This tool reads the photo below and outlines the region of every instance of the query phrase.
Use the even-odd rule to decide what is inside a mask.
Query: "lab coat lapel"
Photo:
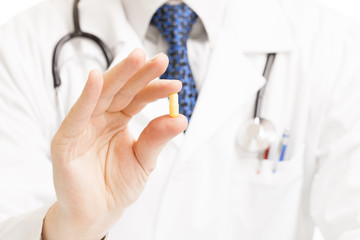
[[[121,1],[117,0],[107,0],[103,1],[93,0],[88,0],[84,1],[80,1],[79,4],[80,24],[83,31],[91,33],[99,37],[113,50],[116,45],[120,42],[124,42],[128,39],[133,37],[133,30],[126,19],[126,15],[122,6]],[[68,5],[72,7],[72,3]],[[72,17],[68,19],[72,21]]]
[[[213,135],[226,120],[229,117],[248,99],[262,87],[265,82],[263,78],[250,64],[245,57],[241,48],[236,42],[231,42],[231,39],[224,35],[219,37],[217,46],[214,48],[211,59],[209,64],[207,78],[201,89],[192,118],[185,136],[186,141],[180,153],[181,159],[187,159],[205,140]]]
[[[208,74],[200,92],[190,124],[185,136],[185,140],[180,153],[180,162],[189,159],[196,150],[209,138],[215,134],[231,115],[237,111],[241,111],[241,105],[255,95],[258,90],[265,84],[265,79],[261,76],[262,72],[254,68],[253,64],[248,61],[245,54],[250,53],[254,54],[281,53],[285,53],[290,51],[294,45],[288,21],[281,6],[278,1],[258,0],[250,1],[244,0],[230,1],[224,22],[224,26],[214,47],[208,69]]]

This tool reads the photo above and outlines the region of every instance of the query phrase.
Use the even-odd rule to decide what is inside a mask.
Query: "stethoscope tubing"
[[[267,83],[269,79],[274,62],[276,57],[276,53],[268,53],[267,56],[266,63],[263,72],[263,77],[265,78],[266,82],[264,86],[259,90],[257,94],[255,106],[254,117],[255,119],[260,118],[264,94],[265,94]]]
[[[59,73],[58,60],[60,56],[61,51],[63,47],[67,42],[76,38],[80,38],[89,39],[93,41],[98,44],[104,55],[106,60],[107,66],[108,68],[113,60],[112,54],[110,50],[101,39],[92,34],[84,32],[73,32],[63,37],[57,44],[54,51],[52,62],[52,67],[53,65],[52,71],[54,83],[54,88],[60,87],[61,83],[60,75]]]
[[[55,47],[53,54],[52,63],[52,71],[54,88],[57,89],[61,86],[61,79],[59,71],[58,62],[60,55],[62,49],[65,44],[71,40],[77,38],[81,38],[88,39],[94,42],[99,46],[103,53],[106,60],[107,66],[108,67],[110,66],[113,60],[113,56],[110,49],[101,39],[94,35],[90,33],[84,32],[81,30],[79,12],[78,3],[79,5],[80,0],[75,0],[73,6],[73,12],[74,32],[68,34],[59,40]]]

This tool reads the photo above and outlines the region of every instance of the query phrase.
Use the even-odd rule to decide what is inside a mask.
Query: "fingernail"
[[[127,55],[130,56],[139,49],[134,49],[134,50],[130,52],[131,53]]]
[[[162,53],[159,53],[152,58],[151,57],[150,61],[154,61],[155,60],[159,57],[165,55],[165,54],[161,52]]]

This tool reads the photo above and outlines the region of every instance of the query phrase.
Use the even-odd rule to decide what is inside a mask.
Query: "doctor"
[[[52,52],[59,39],[73,30],[72,13],[73,0],[48,0],[14,18],[0,30],[0,219],[0,240],[102,239],[159,240],[208,239],[307,240],[312,238],[314,227],[318,226],[327,240],[360,240],[360,28],[333,12],[311,1],[283,0],[241,0],[173,1],[164,6],[165,0],[82,0],[79,6],[82,29],[103,39],[115,57],[111,67],[103,74],[94,69],[106,69],[99,47],[88,41],[74,39],[63,48],[58,64],[62,81],[59,91],[66,115],[62,122],[58,109],[51,70]],[[277,53],[263,100],[261,117],[270,120],[277,131],[269,154],[248,153],[238,146],[238,137],[246,122],[252,118],[257,92],[266,84],[262,73],[268,53]],[[176,78],[183,71],[182,80],[187,101],[181,108],[183,114],[176,118],[168,117],[168,95],[181,89],[180,81],[155,79],[159,77]],[[283,132],[290,133],[284,160],[279,162],[280,148],[284,145]],[[171,35],[170,29],[181,18],[182,35]],[[181,51],[174,51],[170,39],[181,39]],[[186,117],[190,120],[185,135]],[[173,53],[167,56],[158,52]],[[148,61],[145,56],[155,56]]]

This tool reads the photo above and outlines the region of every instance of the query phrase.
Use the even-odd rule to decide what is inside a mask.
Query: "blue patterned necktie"
[[[173,5],[166,4],[159,8],[154,15],[151,21],[151,24],[157,27],[157,28],[168,43],[168,49],[169,65],[165,73],[159,78],[164,79],[177,79],[182,81],[183,88],[179,94],[179,109],[180,113],[186,116],[189,122],[192,115],[198,95],[196,88],[195,83],[189,63],[188,56],[187,45],[186,45],[191,29],[197,18],[196,13],[189,7],[186,4],[182,3],[181,4]]]

